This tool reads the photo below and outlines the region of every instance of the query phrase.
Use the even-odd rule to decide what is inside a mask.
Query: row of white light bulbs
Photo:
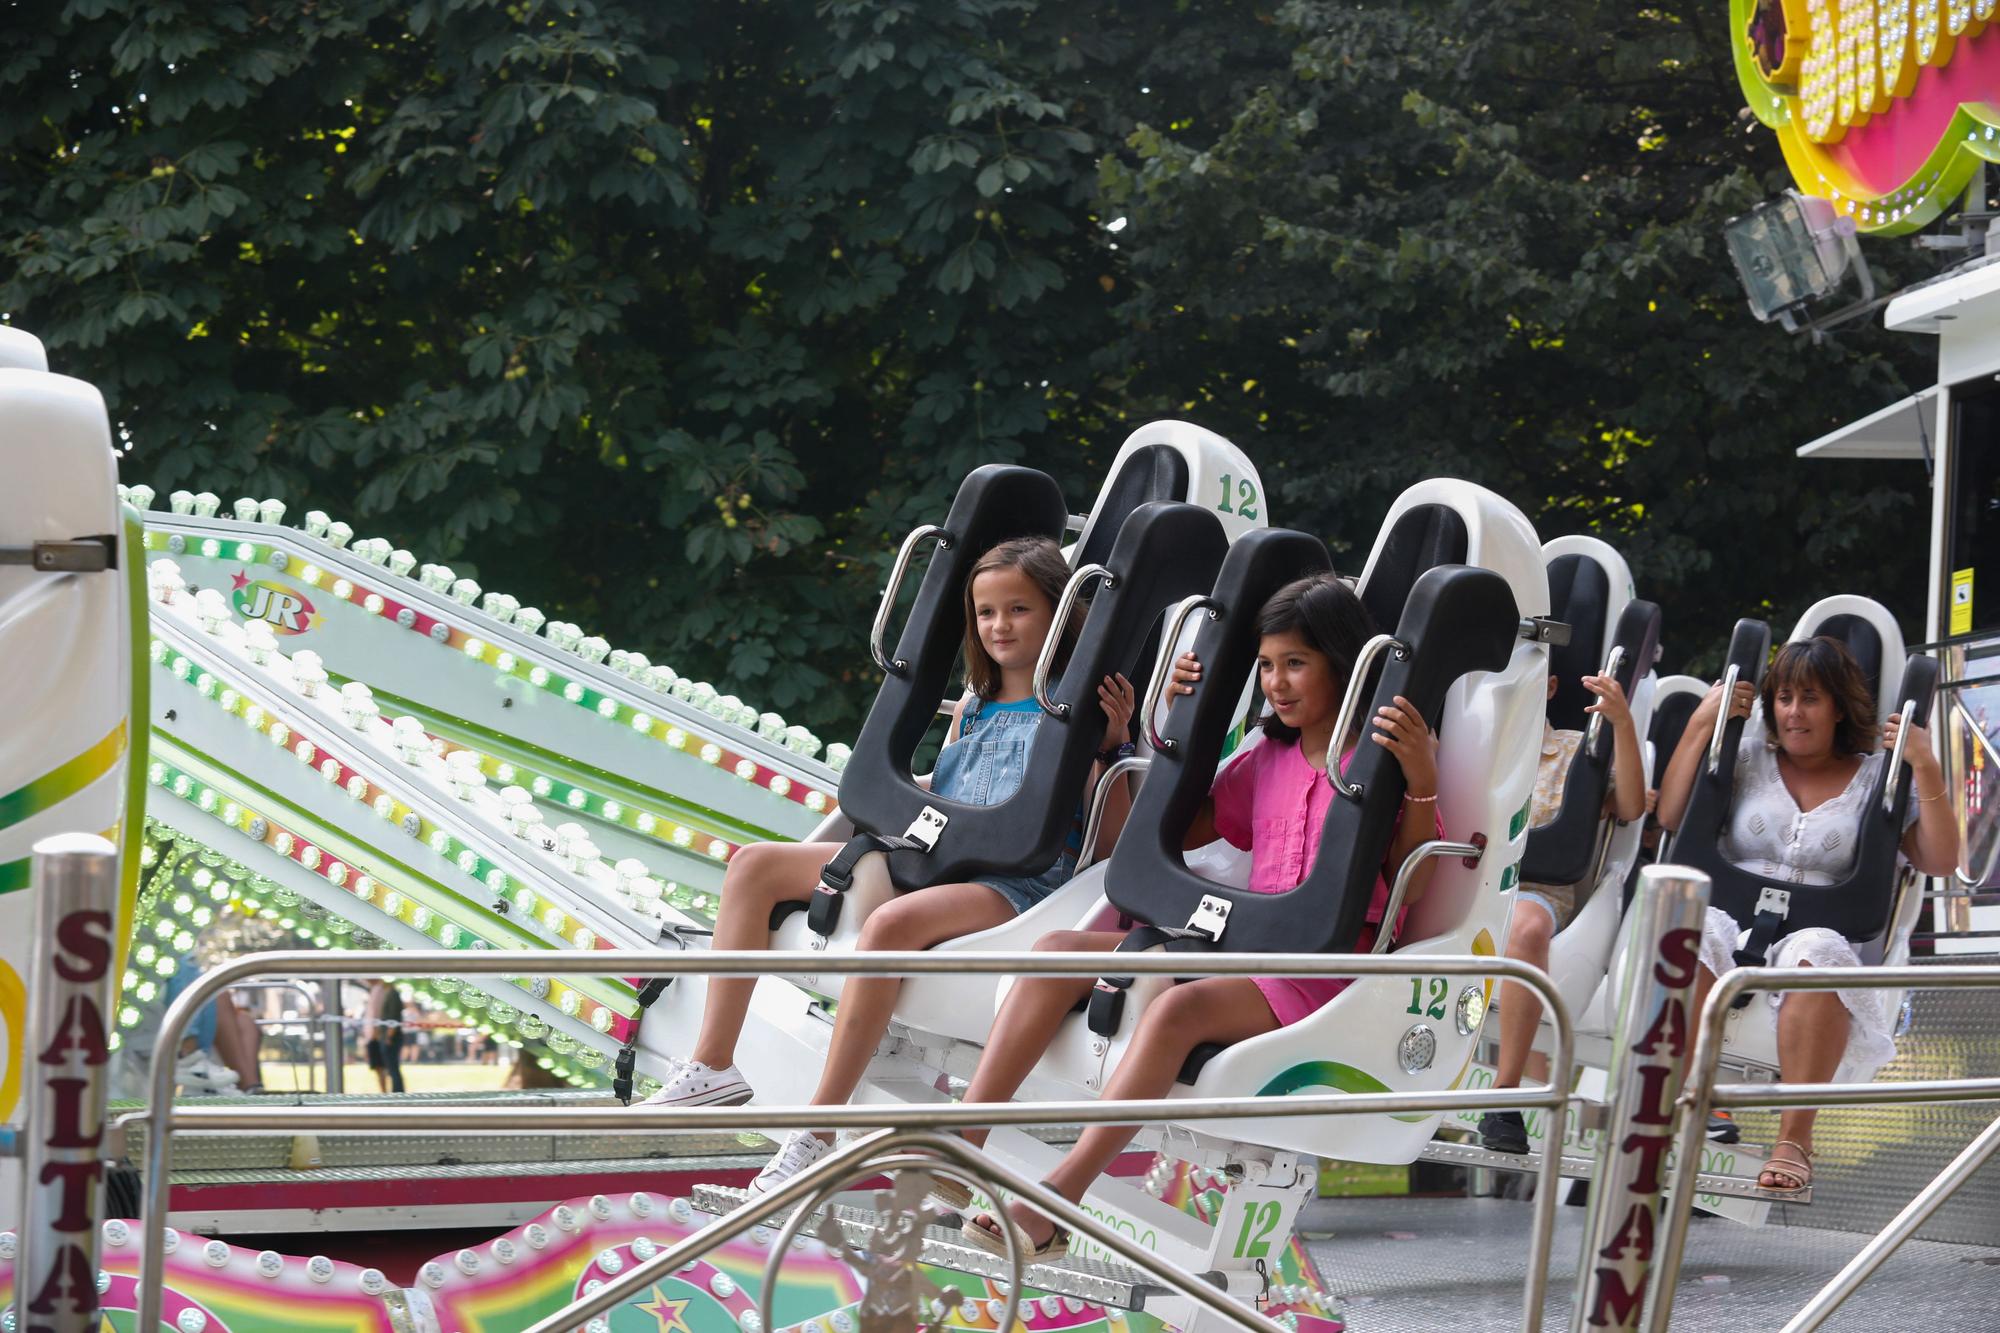
[[[555,853],[573,874],[585,875],[601,855],[581,824],[563,823],[550,830],[528,789],[511,784],[497,793],[505,812],[501,820],[518,838]],[[628,909],[655,920],[665,920],[670,910],[663,887],[641,860],[627,856],[612,866],[612,895]],[[479,753],[461,748],[445,756],[448,787],[457,799],[469,802],[488,785]],[[415,717],[400,715],[390,721],[392,743],[405,764],[418,767],[440,747]],[[345,726],[360,731],[381,714],[368,685],[351,680],[340,687],[337,703]],[[302,696],[313,699],[328,680],[320,657],[309,649],[289,655],[291,675]],[[270,667],[274,659],[285,660],[267,623],[254,620],[242,629],[246,652],[256,665]],[[223,594],[210,588],[194,594],[196,614],[207,634],[218,636],[231,621]],[[148,568],[158,596],[167,601],[180,583],[171,561],[156,561]],[[571,941],[581,948],[591,947],[595,936],[580,925]],[[326,759],[333,775],[339,772],[338,760]]]
[[[488,615],[531,636],[541,632],[546,641],[593,664],[603,664],[636,683],[695,706],[722,721],[748,729],[808,759],[820,752],[821,742],[808,728],[787,722],[775,712],[762,712],[705,682],[687,680],[665,664],[654,665],[643,653],[614,650],[603,637],[588,635],[574,623],[548,619],[538,608],[526,607],[509,594],[483,591],[475,580],[457,577],[447,565],[419,564],[413,554],[377,537],[354,541],[351,525],[330,520],[323,511],[313,510],[306,515],[305,532],[340,549],[347,549],[400,577],[415,577],[421,586]],[[237,521],[280,525],[288,509],[282,501],[242,497],[233,504]],[[217,517],[222,501],[213,493],[180,490],[168,497],[173,513],[204,518]],[[150,508],[156,494],[150,486],[120,487],[121,495],[142,510]],[[828,747],[829,762],[838,751],[843,760],[847,746]]]

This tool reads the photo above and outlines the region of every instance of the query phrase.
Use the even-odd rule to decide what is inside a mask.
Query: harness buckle
[[[1788,917],[1791,891],[1768,886],[1761,887],[1755,911],[1757,915],[1769,913],[1781,919]]]
[[[913,844],[926,853],[933,851],[950,818],[933,807],[925,805],[905,830],[902,836],[905,841]]]
[[[1203,895],[1197,907],[1188,920],[1185,928],[1187,932],[1202,935],[1213,941],[1219,941],[1224,931],[1231,908],[1230,900],[1212,895]]]

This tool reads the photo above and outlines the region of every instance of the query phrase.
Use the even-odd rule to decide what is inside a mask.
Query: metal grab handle
[[[1723,681],[1723,689],[1720,706],[1708,750],[1707,771],[1711,777],[1719,773],[1724,730],[1733,702],[1734,690],[1739,678],[1740,672],[1737,663],[1728,665]]]
[[[1410,883],[1418,866],[1429,858],[1458,857],[1475,866],[1483,855],[1484,847],[1476,844],[1437,840],[1430,840],[1413,849],[1398,870],[1371,952],[1376,955],[1386,952],[1391,944],[1395,922]]]
[[[1375,659],[1386,649],[1392,649],[1397,660],[1408,660],[1410,647],[1387,634],[1377,634],[1365,644],[1352,666],[1326,756],[1325,770],[1336,791],[1352,800],[1361,801],[1364,789],[1363,785],[1349,782],[1340,770],[1338,756],[1340,745],[1355,724],[1354,715],[1360,705],[1360,697]]]
[[[1032,676],[1032,695],[1043,711],[1057,717],[1067,717],[1071,711],[1070,705],[1052,701],[1047,694],[1047,679],[1063,637],[1063,633],[1082,587],[1093,578],[1102,578],[1106,590],[1116,589],[1117,577],[1107,566],[1093,563],[1079,569],[1073,573],[1059,597],[1050,626],[1034,665]]]
[[[906,536],[897,554],[871,629],[870,646],[873,660],[885,674],[900,674],[909,667],[907,661],[900,659],[890,660],[884,642],[890,617],[902,582],[917,548],[923,541],[935,539],[942,550],[952,547],[953,538],[947,529],[937,525],[925,525],[915,529]]]
[[[1587,727],[1583,745],[1586,752],[1594,757],[1598,754],[1598,743],[1602,730],[1604,719],[1602,712],[1592,714]],[[1615,679],[1616,674],[1623,662],[1625,651],[1622,645],[1615,645],[1610,651],[1600,675]]]
[[[1112,784],[1127,773],[1147,771],[1151,765],[1150,757],[1130,756],[1112,763],[1101,776],[1094,788],[1085,821],[1079,858],[1072,872],[1072,877],[1087,868],[1097,860],[1096,848],[1101,832],[1104,811]]]
[[[1884,786],[1882,808],[1885,816],[1893,815],[1894,795],[1899,770],[1904,763],[1909,734],[1913,724],[1913,716],[1916,705],[1916,699],[1912,698],[1905,701],[1899,714],[1901,721],[1898,728],[1898,734],[1890,755],[1888,771]]]
[[[1178,742],[1161,736],[1158,730],[1156,717],[1169,676],[1175,648],[1188,620],[1196,609],[1205,609],[1211,621],[1220,619],[1221,605],[1210,597],[1190,597],[1182,602],[1161,638],[1148,689],[1142,708],[1148,742],[1155,751],[1170,753],[1177,749]]]

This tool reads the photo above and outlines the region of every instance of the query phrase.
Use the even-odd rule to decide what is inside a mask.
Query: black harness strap
[[[808,922],[812,931],[822,937],[829,937],[838,925],[844,894],[851,885],[854,869],[860,858],[869,853],[903,850],[928,851],[928,846],[913,837],[886,836],[863,832],[853,836],[823,868],[808,907]]]
[[[1086,1021],[1092,1032],[1107,1039],[1119,1030],[1127,991],[1135,981],[1136,977],[1112,975],[1098,978],[1087,998]],[[1192,951],[1210,947],[1214,942],[1202,935],[1149,925],[1140,925],[1130,930],[1118,947],[1118,952],[1143,952],[1156,947],[1171,951]]]

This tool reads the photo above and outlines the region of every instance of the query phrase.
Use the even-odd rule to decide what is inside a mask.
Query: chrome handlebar
[[[1902,705],[1897,737],[1891,752],[1885,784],[1882,808],[1885,816],[1893,814],[1894,796],[1899,771],[1904,762],[1910,730],[1915,723],[1913,719],[1916,703],[1915,699],[1907,699]]]
[[[1067,717],[1071,710],[1070,705],[1052,701],[1047,694],[1047,681],[1066,626],[1082,587],[1093,578],[1102,578],[1106,590],[1116,589],[1117,576],[1104,565],[1092,563],[1076,570],[1065,585],[1056,606],[1050,627],[1034,665],[1031,684],[1033,697],[1044,712],[1059,717]]]
[[[1595,757],[1598,752],[1598,744],[1604,722],[1603,713],[1593,713],[1587,727],[1583,745],[1585,752]],[[1608,678],[1614,678],[1624,659],[1625,651],[1622,645],[1613,645],[1600,674]]]
[[[1169,754],[1177,748],[1178,742],[1161,736],[1158,730],[1156,716],[1168,681],[1175,650],[1188,620],[1196,609],[1206,609],[1210,620],[1220,619],[1221,605],[1209,597],[1190,597],[1181,603],[1161,638],[1148,689],[1142,708],[1148,742],[1154,750]]]
[[[1728,666],[1723,679],[1723,690],[1717,716],[1708,749],[1707,771],[1710,776],[1718,775],[1720,768],[1724,730],[1733,704],[1734,690],[1739,680],[1740,670],[1737,664],[1732,663]]]
[[[1338,764],[1340,746],[1354,726],[1354,718],[1367,677],[1377,657],[1386,649],[1392,649],[1397,660],[1408,660],[1411,649],[1388,634],[1377,634],[1366,643],[1354,661],[1329,743],[1325,766],[1329,780],[1340,794],[1356,802],[1363,798],[1363,785],[1346,780]]]
[[[1428,859],[1446,857],[1460,857],[1476,865],[1483,855],[1484,847],[1476,844],[1437,840],[1431,840],[1419,845],[1407,856],[1398,870],[1371,952],[1377,955],[1386,952],[1392,942],[1395,923],[1410,882],[1417,868]]]
[[[1094,788],[1086,818],[1079,858],[1072,872],[1073,877],[1099,860],[1096,850],[1101,831],[1104,811],[1112,784],[1126,774],[1146,771],[1151,765],[1150,757],[1130,756],[1118,760],[1106,768]]]
[[[924,541],[935,539],[941,549],[950,549],[953,539],[948,530],[938,525],[924,525],[909,533],[899,549],[871,628],[870,646],[873,660],[885,674],[901,674],[909,665],[903,658],[890,661],[884,641],[895,601],[917,547]]]

